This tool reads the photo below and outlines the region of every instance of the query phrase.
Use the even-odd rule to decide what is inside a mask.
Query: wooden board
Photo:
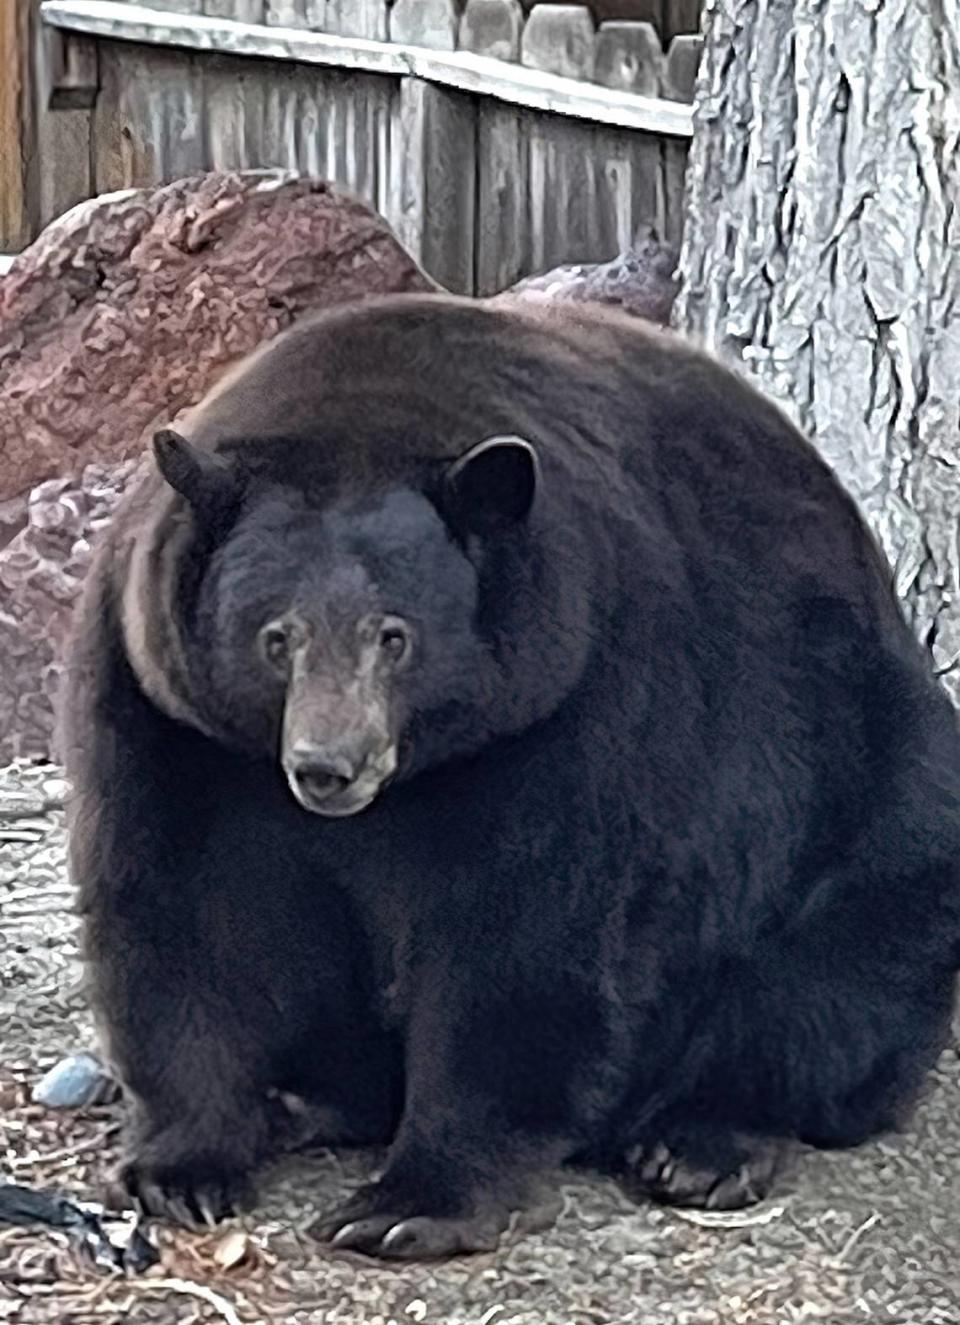
[[[673,140],[665,143],[662,148],[664,164],[664,213],[665,217],[663,236],[669,242],[679,247],[683,233],[685,213],[685,179],[689,145],[685,142]]]
[[[265,0],[203,0],[203,14],[215,17],[223,17],[246,23],[261,23],[265,21]]]
[[[562,263],[592,261],[613,256],[598,232],[594,128],[537,117],[527,120],[528,161],[527,202],[531,242],[528,263],[528,271],[540,272]]]
[[[204,118],[202,72],[195,57],[104,42],[101,46],[101,89],[94,115],[92,152],[94,185],[98,192],[170,182],[205,168]]]
[[[244,62],[224,57],[214,57],[204,61],[202,66],[204,90],[205,120],[205,166],[210,169],[225,170],[247,169],[265,166],[264,121],[264,85],[276,77],[276,69],[266,62]],[[289,167],[293,161],[281,163]]]
[[[559,265],[607,260],[628,249],[641,225],[653,225],[662,235],[667,225],[662,144],[655,138],[602,127],[592,128],[545,117],[530,117],[525,128],[528,145],[527,179],[528,249],[523,262],[524,274],[544,271]]]
[[[665,191],[661,145],[657,138],[615,130],[597,129],[595,136],[594,160],[595,164],[597,218],[593,233],[598,252],[608,252],[611,257],[629,249],[640,227],[650,225],[662,236],[666,227]]]
[[[264,61],[252,61],[222,56],[203,60],[205,109],[206,165],[215,169],[271,167],[294,170],[335,181],[378,208],[385,200],[391,114],[398,87],[394,79]]]
[[[402,80],[391,123],[391,179],[385,214],[403,242],[434,279],[457,293],[474,292],[474,235],[476,200],[476,108],[473,98],[413,78]]]
[[[388,27],[389,7],[385,0],[325,0],[323,30],[329,33],[372,40],[384,41],[388,40]]]
[[[38,230],[79,202],[89,197],[92,191],[91,158],[92,109],[98,85],[99,56],[96,44],[88,39],[58,32],[48,28],[39,28],[35,38],[34,61],[37,161],[40,167],[36,172],[37,212],[35,219]]]
[[[27,71],[31,20],[30,7],[21,0],[0,0],[0,251],[17,252],[32,238],[27,189],[27,173],[32,122]]]
[[[296,136],[298,166],[300,170],[337,182],[376,208],[381,206],[386,190],[385,182],[389,172],[389,129],[398,90],[394,80],[363,74],[351,74],[304,68],[299,76],[299,112]]]
[[[529,218],[527,204],[527,145],[524,127],[524,113],[482,100],[478,105],[477,158],[476,293],[480,295],[494,294],[512,285],[525,274],[529,250]]]

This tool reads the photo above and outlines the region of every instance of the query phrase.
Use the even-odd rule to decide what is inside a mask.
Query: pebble
[[[52,1109],[73,1109],[96,1103],[104,1102],[116,1089],[115,1084],[94,1056],[86,1052],[65,1057],[47,1072],[31,1093],[33,1101]]]

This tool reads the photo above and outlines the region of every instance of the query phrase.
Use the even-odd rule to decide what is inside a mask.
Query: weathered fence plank
[[[388,38],[388,20],[389,10],[386,0],[325,0],[325,18],[323,29],[329,33],[385,42]]]
[[[474,238],[476,154],[476,112],[472,98],[446,91],[416,79],[402,81],[391,128],[391,182],[385,214],[401,240],[434,278],[449,289],[468,294],[474,290]]]
[[[38,106],[39,110],[90,110],[95,103],[99,82],[98,52],[96,42],[92,39],[43,28],[37,35],[35,47]]]
[[[206,15],[226,18],[248,23],[263,23],[265,19],[265,0],[202,0],[202,12]]]
[[[389,37],[394,42],[441,50],[456,50],[459,21],[459,12],[455,0],[395,0],[389,15]]]
[[[685,186],[689,143],[672,140],[663,144],[664,229],[662,233],[666,241],[676,247],[681,244],[685,215]]]
[[[657,33],[652,24],[645,22],[608,22],[601,25],[595,39],[595,55],[594,80],[601,85],[650,97],[659,96],[664,72],[664,57]]]
[[[328,71],[304,70],[299,78],[299,113],[297,129],[297,166],[302,172],[320,175],[337,181],[374,206],[379,206],[382,192],[381,179],[388,171],[390,121],[397,98],[397,91],[390,81],[365,75],[354,75]]]
[[[36,170],[36,223],[42,227],[77,203],[89,197],[92,191],[91,168],[92,111],[99,84],[99,62],[97,44],[90,39],[43,28],[37,35],[34,63],[36,131],[36,154],[38,162],[56,163],[54,168]]]
[[[528,67],[574,79],[591,80],[593,75],[595,31],[593,18],[588,7],[581,5],[548,4],[537,4],[530,13],[523,31],[521,45],[521,61]]]
[[[532,118],[528,123],[528,154],[527,199],[530,234],[529,271],[537,272],[562,263],[587,261],[602,253],[613,253],[608,238],[602,232],[606,222],[598,217],[594,127],[571,124],[559,126]]]
[[[96,191],[105,192],[126,187],[151,185],[185,176],[205,168],[202,73],[197,60],[180,52],[144,51],[133,47],[113,50],[110,59],[102,61],[101,90],[94,116],[92,151]]]
[[[0,4],[0,250],[16,251],[28,241],[32,227],[27,180],[33,125],[29,78],[29,64],[31,16],[29,6],[12,0],[3,0]]]
[[[614,255],[630,248],[640,227],[651,224],[659,235],[665,233],[667,222],[662,173],[661,143],[654,138],[603,128],[596,131],[595,140],[596,203],[600,222],[596,236],[597,247],[594,251]]]
[[[458,45],[460,49],[489,57],[515,62],[520,59],[521,44],[524,16],[520,0],[467,0],[460,24]]]
[[[299,72],[296,66],[271,67],[268,74],[263,80],[261,93],[263,106],[261,129],[261,160],[255,164],[284,169],[296,169],[298,161],[298,127],[301,110]]]
[[[670,45],[666,60],[663,88],[663,97],[682,102],[692,102],[698,69],[703,48],[702,36],[694,35],[679,35],[674,38]]]
[[[306,0],[265,0],[265,21],[268,26],[290,27],[295,28],[308,26],[307,17]]]
[[[203,62],[205,117],[205,163],[209,168],[220,170],[243,169],[281,163],[268,162],[264,139],[264,85],[271,67],[259,64],[249,68],[229,58],[214,57]]]
[[[524,113],[487,102],[478,106],[477,167],[476,293],[482,295],[494,294],[513,284],[527,273],[530,221],[527,204],[528,146]]]

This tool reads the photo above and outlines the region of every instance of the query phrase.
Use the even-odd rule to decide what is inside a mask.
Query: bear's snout
[[[394,745],[380,751],[359,742],[349,747],[345,744],[331,746],[299,739],[284,756],[284,767],[291,790],[304,809],[329,817],[345,817],[359,812],[373,801],[383,785],[396,769],[397,757]]]

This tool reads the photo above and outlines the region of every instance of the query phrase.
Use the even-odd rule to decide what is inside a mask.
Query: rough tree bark
[[[694,138],[688,169],[686,227],[674,324],[753,376],[801,425],[860,502],[891,560],[905,611],[960,701],[960,549],[957,542],[960,507],[960,19],[957,0],[705,0],[705,52],[698,80]]]

